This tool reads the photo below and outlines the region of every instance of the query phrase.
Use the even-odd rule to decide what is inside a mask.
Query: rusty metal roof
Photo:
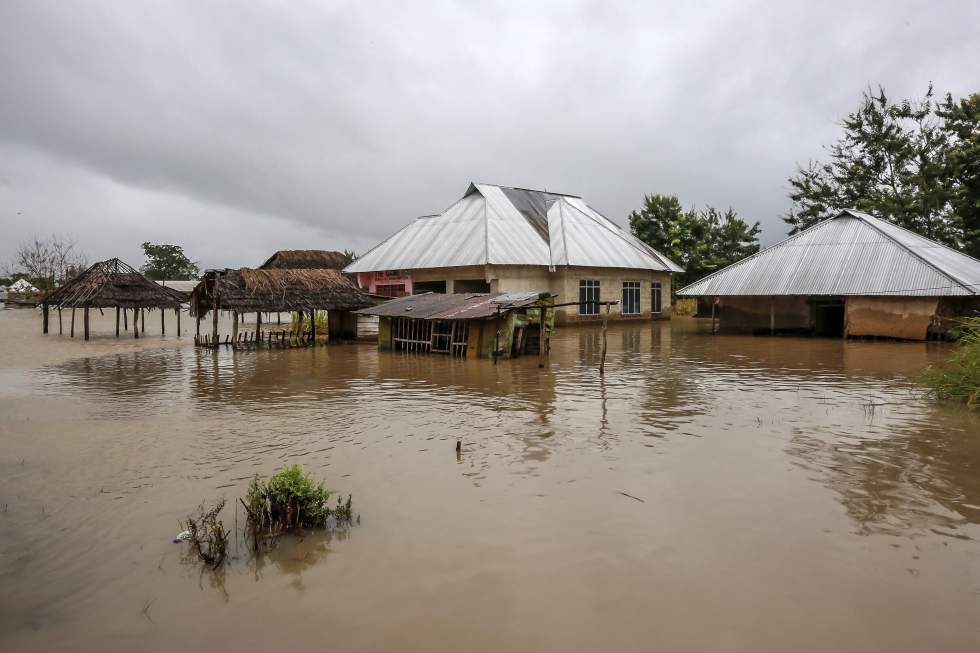
[[[380,305],[359,310],[358,314],[388,317],[404,317],[428,320],[462,320],[490,318],[516,308],[520,308],[532,305],[540,300],[552,297],[550,292],[497,293],[463,293],[457,294],[427,293],[397,298]]]
[[[850,295],[923,296],[974,296],[980,294],[980,261],[871,215],[854,210],[845,210],[838,215],[815,225],[787,239],[712,274],[678,291],[679,295],[691,296]]]
[[[471,184],[462,198],[439,215],[420,217],[360,257],[344,270],[349,273],[483,265],[516,265],[608,267],[673,271],[683,271],[677,265],[589,206],[580,198],[572,195],[484,184]]]

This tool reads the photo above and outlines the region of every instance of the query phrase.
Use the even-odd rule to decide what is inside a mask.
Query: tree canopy
[[[835,214],[846,208],[856,208],[976,256],[980,256],[980,97],[976,94],[957,101],[948,93],[943,101],[936,101],[931,84],[922,98],[892,101],[883,89],[864,92],[859,106],[842,121],[843,135],[827,149],[829,159],[823,162],[812,161],[789,178],[792,207],[783,218],[793,234]]]
[[[684,268],[684,272],[676,275],[673,287],[680,288],[758,251],[760,227],[758,221],[750,226],[730,208],[723,212],[711,206],[700,209],[683,210],[676,195],[645,195],[643,209],[630,213],[629,224],[634,235]]]
[[[199,272],[197,264],[189,260],[181,246],[170,244],[152,244],[146,241],[141,245],[147,260],[140,270],[149,278],[155,280],[190,280],[198,278]]]
[[[55,235],[45,238],[35,235],[31,240],[21,243],[16,250],[13,266],[7,276],[12,279],[25,278],[41,290],[51,290],[82,272],[87,266],[87,257],[78,247],[77,240],[71,235]]]

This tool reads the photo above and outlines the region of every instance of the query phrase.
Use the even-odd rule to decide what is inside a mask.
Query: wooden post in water
[[[165,335],[165,310],[162,306],[158,309],[160,310],[161,320],[161,335]]]
[[[84,340],[87,341],[89,340],[89,307],[86,306],[84,309],[84,314],[83,318],[84,322]]]
[[[63,335],[62,316],[62,308],[60,304],[58,307],[59,333],[59,335]]]
[[[212,337],[212,341],[216,349],[220,343],[218,332],[218,304],[217,297],[215,296],[212,309],[213,314]]]
[[[123,318],[123,326],[125,331],[128,331],[128,309],[124,309],[122,310]]]
[[[714,296],[711,299],[711,331],[712,335],[716,335],[716,312],[717,300]]]
[[[71,318],[70,333],[70,337],[72,338],[74,337],[75,317],[75,308],[73,305],[72,310]]]
[[[606,303],[606,310],[602,322],[602,342],[600,366],[600,376],[604,375],[604,368],[607,350],[607,324],[609,313],[610,304]]]
[[[237,344],[239,333],[239,314],[237,311],[233,311],[232,337],[232,342]]]
[[[177,338],[180,338],[181,333],[180,316],[180,307],[179,305],[175,310],[177,326]]]
[[[261,336],[262,320],[262,316],[261,312],[257,312],[256,317],[255,330],[257,342],[261,343],[262,338]]]
[[[139,339],[139,331],[138,314],[139,308],[134,308],[134,339]]]
[[[145,334],[145,313],[142,307],[139,309],[140,323],[140,330],[141,334]]]
[[[310,330],[310,334],[311,346],[316,346],[316,310],[311,311]]]
[[[281,325],[281,313],[279,312],[277,312],[277,325]]]
[[[115,310],[115,337],[119,338],[120,332],[120,307],[116,305]]]
[[[49,310],[48,305],[45,301],[42,305],[42,330],[43,334],[48,334],[49,326],[48,324],[49,320]]]

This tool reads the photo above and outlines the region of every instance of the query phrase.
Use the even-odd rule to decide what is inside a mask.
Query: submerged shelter
[[[164,309],[172,309],[176,311],[178,338],[180,334],[180,299],[177,293],[148,279],[142,274],[117,258],[97,262],[80,274],[45,296],[42,300],[43,333],[49,333],[49,307],[58,309],[59,333],[63,330],[61,315],[63,308],[72,308],[70,334],[74,338],[75,308],[83,309],[84,340],[89,340],[89,309],[116,308],[115,335],[120,336],[120,314],[122,313],[124,328],[128,329],[128,317],[126,311],[133,310],[133,327],[134,337],[138,338],[142,329],[137,327],[138,319],[143,317],[144,309],[159,309],[161,313],[161,334],[165,333]]]
[[[678,295],[710,299],[713,317],[720,331],[758,333],[800,333],[844,337],[885,337],[915,340],[945,337],[959,317],[980,313],[980,261],[891,223],[855,210],[847,210],[708,276],[678,291]]]
[[[221,343],[218,327],[218,313],[223,310],[233,312],[233,333],[224,339],[225,344],[237,344],[241,335],[246,335],[251,343],[308,345],[317,342],[315,311],[327,311],[328,340],[353,338],[355,327],[352,311],[372,305],[374,301],[357,287],[338,270],[329,268],[303,269],[280,268],[262,269],[241,268],[207,271],[192,293],[190,303],[191,315],[197,318],[196,344],[203,346],[216,346]],[[304,313],[310,316],[308,330],[288,335],[284,332],[276,333],[263,333],[261,313],[297,312],[302,326]],[[238,328],[239,316],[243,313],[256,313],[256,328],[252,334],[239,334]],[[202,337],[200,333],[200,321],[210,310],[213,320],[211,333]]]
[[[554,296],[548,292],[497,293],[470,293],[448,294],[428,292],[394,299],[378,306],[359,310],[358,314],[379,316],[379,350],[386,351],[441,353],[470,358],[483,357],[506,358],[529,354],[542,354],[548,351],[554,326]]]
[[[342,252],[326,250],[279,250],[261,265],[259,269],[329,269],[342,270],[349,261],[347,255]]]
[[[628,319],[670,316],[671,274],[683,269],[592,208],[577,196],[537,190],[471,183],[462,198],[440,214],[418,218],[343,269],[357,275],[359,285],[373,293],[394,297],[416,293],[501,293],[528,292],[544,289],[567,300],[578,298],[580,303],[556,309],[558,321],[599,320],[599,302],[618,302],[618,311],[609,317]]]

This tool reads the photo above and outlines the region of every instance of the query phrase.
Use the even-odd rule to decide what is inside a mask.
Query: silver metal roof
[[[553,296],[548,292],[524,292],[503,294],[473,293],[447,294],[441,293],[425,293],[396,298],[379,305],[358,310],[357,314],[390,317],[403,317],[428,320],[449,320],[482,319],[506,313],[513,309],[531,306],[543,299],[547,299]]]
[[[931,296],[970,296],[980,294],[980,261],[888,222],[855,210],[846,210],[836,216],[821,222],[787,239],[712,274],[678,291],[679,295],[691,296],[848,295]]]
[[[483,184],[471,184],[463,197],[441,214],[419,218],[360,257],[344,270],[349,273],[493,264],[504,265],[579,266],[633,268],[668,271],[683,271],[680,267],[590,207],[578,196]]]

